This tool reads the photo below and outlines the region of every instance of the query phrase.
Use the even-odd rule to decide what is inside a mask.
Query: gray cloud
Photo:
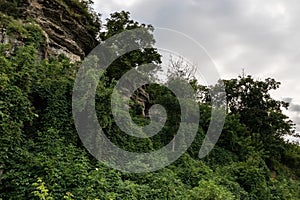
[[[288,111],[285,112],[285,114],[287,114],[293,122],[294,123],[296,124],[296,130],[299,134],[300,130],[300,104],[297,104],[293,103],[293,98],[287,97],[286,98],[282,98],[282,100],[290,104],[289,105]]]
[[[291,112],[300,112],[300,105],[291,103],[289,109]]]
[[[292,102],[293,98],[287,97],[281,99],[284,100],[282,101],[289,103],[290,104]]]
[[[290,110],[293,112],[300,112],[300,105],[296,105],[292,104],[290,107]]]

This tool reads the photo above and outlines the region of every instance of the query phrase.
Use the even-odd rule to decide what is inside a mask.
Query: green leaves
[[[275,81],[274,79],[268,78],[263,81],[261,80],[254,80],[250,75],[245,77],[239,77],[239,79],[226,80],[225,82],[227,99],[228,100],[229,114],[238,116],[240,123],[246,126],[249,135],[258,134],[252,139],[256,138],[263,143],[264,150],[267,155],[279,160],[284,151],[279,147],[284,145],[283,137],[294,133],[294,125],[291,120],[288,120],[288,117],[282,113],[282,108],[287,108],[288,104],[284,102],[273,99],[270,94],[270,91],[279,88],[280,83]]]
[[[217,184],[212,180],[207,180],[209,181],[203,180],[202,179],[199,183],[199,186],[194,188],[189,196],[190,199],[201,200],[210,200],[212,199],[217,200],[221,200],[225,199],[227,200],[231,200],[235,199],[233,194],[224,187]]]
[[[49,191],[46,187],[44,182],[43,182],[41,178],[38,178],[37,182],[32,184],[36,189],[36,190],[31,193],[35,194],[33,195],[39,198],[41,200],[53,200],[53,198],[49,195],[48,191]]]
[[[70,63],[64,55],[46,60],[39,60],[37,56],[37,48],[43,40],[38,27],[30,23],[22,24],[12,19],[1,16],[1,22],[9,26],[9,33],[24,39],[24,44],[14,49],[10,44],[0,46],[0,199],[150,199],[282,199],[299,199],[299,151],[299,146],[285,143],[281,137],[286,134],[292,134],[292,124],[281,111],[289,105],[272,98],[269,92],[279,87],[279,83],[270,78],[263,81],[255,80],[250,76],[225,81],[229,109],[222,135],[215,149],[203,160],[198,160],[198,154],[211,118],[211,107],[209,103],[208,88],[198,86],[195,80],[192,86],[202,94],[199,104],[201,115],[196,139],[186,154],[170,166],[159,171],[145,174],[127,174],[111,169],[94,159],[83,147],[73,124],[71,101],[74,78],[79,66]],[[143,103],[137,101],[140,95],[136,92],[130,102],[130,113],[133,121],[140,125],[149,124],[147,109],[155,104],[162,104],[166,109],[169,118],[160,134],[142,141],[125,134],[116,126],[109,107],[111,95],[117,79],[127,71],[139,65],[151,62],[156,66],[160,61],[160,56],[154,48],[138,49],[119,58],[100,78],[96,94],[96,107],[98,118],[109,139],[126,150],[141,152],[149,152],[170,142],[174,135],[181,115],[176,97],[171,91],[158,85],[148,85],[141,90],[146,97]],[[131,20],[128,12],[113,13],[99,37],[103,40],[123,31],[146,26],[144,42],[134,36],[137,47],[146,42],[153,44],[152,26],[147,26]],[[82,6],[85,11],[89,8],[91,1],[80,2],[73,0],[67,2],[71,12],[71,7]],[[92,83],[97,82],[94,70],[88,73]],[[5,4],[10,6],[5,10],[12,10],[11,4],[0,3],[1,10]],[[88,106],[84,97],[79,106]],[[95,18],[91,31],[97,31]],[[185,141],[175,141],[179,143],[185,145]],[[111,152],[102,152],[108,156]],[[162,159],[154,162],[164,162]],[[192,111],[186,110],[186,114]]]

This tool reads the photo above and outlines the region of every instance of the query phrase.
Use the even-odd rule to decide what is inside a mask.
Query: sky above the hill
[[[225,79],[235,78],[242,73],[242,68],[247,73],[256,78],[263,79],[270,77],[274,78],[282,83],[281,87],[273,94],[276,99],[286,100],[291,103],[290,109],[287,113],[298,125],[298,129],[300,132],[300,16],[300,2],[297,0],[291,0],[287,1],[281,0],[243,0],[239,1],[233,0],[136,0],[95,0],[95,10],[101,13],[103,18],[107,18],[111,12],[124,10],[130,12],[133,19],[141,23],[151,24],[155,27],[167,28],[182,32],[195,40],[205,48],[215,63],[220,76]]]

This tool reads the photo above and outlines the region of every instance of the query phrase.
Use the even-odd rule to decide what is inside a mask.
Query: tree
[[[249,136],[253,136],[257,133],[259,137],[254,137],[252,138],[263,142],[265,153],[272,158],[279,159],[284,152],[283,146],[284,142],[284,135],[290,135],[294,133],[294,125],[282,111],[282,108],[288,108],[288,103],[271,98],[270,91],[278,89],[281,83],[275,81],[274,79],[268,78],[263,81],[259,80],[254,80],[250,75],[242,78],[240,75],[238,79],[225,80],[226,94],[228,102],[229,114],[233,114],[239,116],[240,122],[246,126],[248,130]]]
[[[109,18],[104,26],[105,30],[100,33],[100,40],[104,41],[113,36],[128,30],[138,29],[141,28],[145,30],[141,35],[134,35],[134,32],[131,38],[136,46],[136,50],[129,52],[115,60],[107,70],[107,76],[111,79],[119,80],[122,76],[125,73],[131,69],[135,68],[144,64],[152,63],[156,65],[161,63],[161,57],[155,48],[151,47],[155,42],[155,41],[151,32],[155,29],[150,25],[140,24],[137,22],[130,19],[129,12],[122,11],[111,14],[111,18]],[[131,41],[127,41],[123,44],[116,43],[113,45],[117,45],[117,49],[122,49],[126,48],[128,42],[133,42]],[[143,48],[144,44],[149,44],[147,48]],[[156,70],[159,70],[158,66],[156,66]]]

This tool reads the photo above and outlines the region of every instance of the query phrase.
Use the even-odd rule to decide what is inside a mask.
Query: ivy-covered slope
[[[45,55],[51,43],[47,40],[50,36],[41,24],[36,21],[34,17],[24,17],[22,9],[27,8],[28,2],[41,5],[46,2],[62,6],[55,9],[58,13],[67,9],[76,17],[73,10],[81,9],[78,18],[90,19],[87,4],[76,1],[1,1],[1,24],[5,34],[1,34],[0,57],[0,199],[145,199],[204,199],[208,200],[215,199],[260,199],[264,200],[291,199],[300,199],[300,170],[300,149],[298,145],[285,142],[281,136],[293,133],[293,126],[282,113],[282,106],[288,106],[284,103],[274,100],[269,94],[270,90],[279,88],[279,83],[272,79],[258,81],[249,76],[225,81],[229,109],[224,128],[218,144],[210,154],[202,160],[197,157],[210,120],[210,98],[206,88],[192,81],[194,87],[203,98],[198,102],[201,115],[196,139],[186,153],[173,164],[156,172],[140,174],[123,173],[109,168],[92,157],[83,146],[75,130],[71,107],[72,91],[78,65],[70,60],[71,49],[65,41],[55,41],[63,48],[57,47],[56,51],[64,54]],[[150,62],[156,64],[160,63],[160,56],[154,48],[146,51],[137,51],[127,54],[114,62],[99,82],[96,96],[97,102],[96,106],[98,116],[108,136],[113,142],[130,151],[151,151],[159,148],[169,142],[173,138],[174,124],[180,116],[174,95],[166,88],[156,85],[150,85],[142,89],[149,94],[146,98],[148,106],[159,103],[171,112],[170,121],[162,132],[155,137],[140,141],[123,133],[117,127],[107,106],[110,105],[110,95],[115,85],[114,79],[135,66]],[[131,20],[127,12],[113,13],[99,34],[88,31],[96,45],[96,36],[103,40],[126,29],[145,26]],[[143,111],[143,105],[132,99],[130,113],[136,123],[143,125],[149,122]],[[74,40],[70,34],[66,39]],[[135,93],[135,98],[139,100],[139,95]],[[63,30],[62,24],[56,24]],[[94,48],[92,44],[86,50]],[[89,25],[82,22],[82,26]]]

